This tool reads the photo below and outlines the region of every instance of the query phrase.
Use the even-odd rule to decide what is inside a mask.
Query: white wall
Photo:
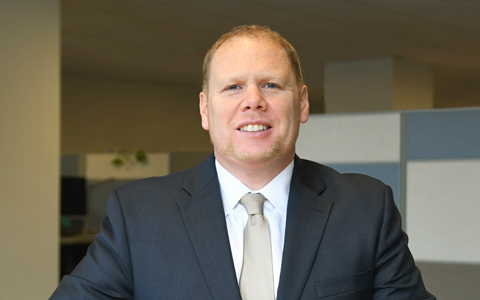
[[[325,80],[324,84],[325,92],[325,112],[330,113],[355,112],[384,111],[391,110],[392,106],[391,100],[393,91],[393,59],[389,57],[385,58],[359,60],[327,62],[325,69]]]
[[[87,153],[84,158],[85,166],[85,172],[83,176],[87,179],[92,180],[119,179],[117,180],[126,179],[137,179],[158,176],[164,176],[170,174],[169,165],[169,153],[149,153],[147,162],[145,164],[139,163],[126,164],[121,166],[115,166],[110,163],[115,158],[116,154],[112,153]]]
[[[455,77],[453,78],[447,77],[442,74],[437,74],[435,80],[435,107],[441,108],[456,107],[469,107],[480,106],[480,86],[478,83],[480,78],[472,76],[471,78],[467,77]]]
[[[432,68],[428,66],[415,64],[402,59],[390,57],[372,59],[339,61],[327,62],[325,70],[325,112],[330,113],[363,112],[433,108],[433,85]]]
[[[0,299],[28,300],[47,299],[58,283],[59,221],[59,104],[60,44],[59,40],[60,28],[59,16],[60,4],[58,0],[8,0],[2,2],[0,12],[0,144]]]
[[[148,152],[203,151],[211,151],[212,147],[207,133],[202,129],[198,105],[198,95],[201,87],[154,83],[120,81],[69,74],[63,74],[62,79],[62,152],[93,152],[99,149],[106,151],[118,150],[123,148],[131,150],[142,149]]]
[[[404,59],[393,59],[393,83],[392,110],[420,109],[426,109],[433,108],[434,102],[434,85],[432,71],[432,67],[424,65],[415,64]]]

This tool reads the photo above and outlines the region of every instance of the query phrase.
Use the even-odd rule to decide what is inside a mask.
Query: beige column
[[[433,107],[433,80],[431,67],[412,63],[402,59],[390,57],[385,58],[345,61],[328,62],[325,71],[325,113],[359,112],[416,109],[425,109]]]
[[[59,265],[59,151],[60,31],[60,0],[7,0],[2,2],[0,12],[0,261],[0,299],[31,300],[48,298],[58,283]]]

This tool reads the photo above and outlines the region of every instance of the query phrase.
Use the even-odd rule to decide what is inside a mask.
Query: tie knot
[[[263,214],[263,204],[265,200],[265,198],[262,194],[258,193],[250,193],[246,194],[241,198],[240,203],[244,206],[247,211],[249,215],[259,214]]]

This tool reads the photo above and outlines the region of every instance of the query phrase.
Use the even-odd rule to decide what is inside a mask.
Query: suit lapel
[[[285,239],[281,272],[277,296],[277,300],[300,299],[311,269],[319,246],[321,241],[331,208],[333,204],[333,200],[323,196],[321,194],[327,187],[311,167],[306,164],[297,157],[295,157],[295,168],[292,177],[288,206]]]
[[[190,196],[184,197],[180,197],[178,204],[187,231],[209,289],[214,299],[241,299],[240,293],[237,281],[232,257],[219,185],[214,164],[214,157],[212,153],[199,167],[195,168],[185,182],[183,187]]]

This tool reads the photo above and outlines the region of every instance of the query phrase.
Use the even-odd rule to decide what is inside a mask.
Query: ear
[[[303,85],[301,89],[300,98],[300,109],[301,107],[300,116],[300,122],[302,123],[306,123],[309,117],[309,105],[308,94],[308,90],[306,85]]]
[[[208,102],[207,95],[203,92],[202,91],[199,95],[200,100],[199,104],[200,112],[201,116],[202,126],[204,130],[209,130],[208,115]]]

